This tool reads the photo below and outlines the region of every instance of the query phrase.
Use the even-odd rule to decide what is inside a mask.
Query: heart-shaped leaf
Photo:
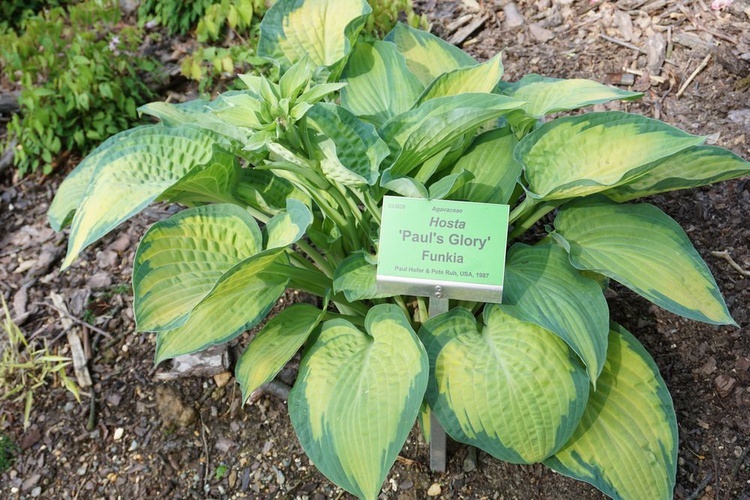
[[[613,323],[609,336],[609,347],[606,364],[599,378],[597,390],[590,394],[588,405],[573,436],[567,444],[544,463],[558,472],[590,483],[612,498],[621,499],[672,499],[675,482],[678,441],[676,417],[670,395],[654,361],[636,339],[622,327]]]
[[[420,104],[434,98],[451,96],[466,93],[476,93],[491,92],[499,82],[503,74],[502,54],[500,53],[484,63],[453,70],[437,77],[425,90],[419,98]]]
[[[566,443],[576,428],[586,405],[589,389],[589,380],[583,368],[567,346],[558,336],[534,324],[517,319],[501,306],[487,305],[484,311],[484,328],[478,328],[475,318],[468,310],[457,308],[427,321],[419,332],[430,359],[430,377],[425,398],[450,436],[459,441],[476,446],[499,459],[516,463],[532,463],[544,460]]]
[[[296,383],[289,396],[289,413],[302,447],[318,469],[336,484],[362,498],[373,500],[378,496],[383,482],[415,422],[427,383],[429,369],[426,353],[400,308],[394,305],[378,305],[369,310],[365,324],[366,334],[345,320],[332,320],[324,323],[319,337],[303,360]]]
[[[561,209],[555,221],[555,226],[570,254],[570,261],[576,268],[594,271],[610,277],[663,308],[685,317],[713,324],[737,325],[731,318],[717,285],[710,271],[680,226],[658,208],[650,204],[620,205],[604,199],[585,199],[570,204]]]

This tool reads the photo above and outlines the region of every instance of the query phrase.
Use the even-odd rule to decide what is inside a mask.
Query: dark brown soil
[[[243,408],[234,379],[219,388],[222,378],[194,377],[161,382],[157,375],[167,368],[153,369],[154,337],[134,332],[130,278],[134,248],[148,224],[163,217],[170,207],[154,206],[87,251],[67,272],[58,271],[67,238],[50,230],[44,216],[61,176],[15,180],[6,175],[0,190],[0,290],[28,338],[45,339],[59,354],[70,355],[65,329],[88,335],[93,354],[89,366],[94,386],[83,390],[82,405],[57,384],[36,389],[30,428],[23,430],[21,403],[0,402],[0,430],[22,446],[14,466],[0,476],[0,498],[295,498],[306,499],[351,498],[316,471],[298,445],[283,401],[268,395]],[[659,118],[750,158],[750,98],[747,56],[750,51],[750,12],[747,1],[736,0],[729,11],[715,12],[705,2],[521,0],[515,4],[524,24],[514,27],[515,15],[507,2],[430,0],[417,3],[431,17],[436,34],[461,40],[463,48],[483,60],[504,49],[507,81],[531,72],[564,78],[581,77],[618,84],[630,77],[625,68],[646,74],[634,77],[634,87],[647,93],[639,103],[607,105],[607,109],[624,109]],[[750,184],[747,178],[689,191],[656,196],[649,200],[680,222],[711,269],[740,328],[717,327],[689,321],[659,309],[617,284],[607,292],[612,317],[638,337],[655,359],[673,395],[681,441],[675,498],[750,499],[750,279],[713,252],[726,252],[742,269],[750,269]],[[553,473],[542,466],[512,466],[451,442],[447,473],[430,473],[427,447],[417,432],[413,432],[384,486],[381,498],[422,499],[433,484],[441,485],[439,498],[491,499],[603,498],[593,487]],[[104,331],[106,335],[87,327],[67,326],[52,305],[52,293],[63,295],[70,313]],[[456,20],[464,16],[465,26],[485,17],[480,27],[464,36]],[[683,85],[704,60],[708,61],[678,96]],[[300,298],[291,292],[280,302],[280,307]],[[663,39],[664,50],[654,50]]]

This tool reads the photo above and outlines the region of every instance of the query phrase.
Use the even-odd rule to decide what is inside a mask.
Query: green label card
[[[377,271],[378,292],[385,293],[446,297],[456,299],[501,303],[508,227],[509,206],[505,205],[386,196],[383,207]]]

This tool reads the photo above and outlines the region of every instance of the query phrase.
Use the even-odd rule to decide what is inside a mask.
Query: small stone
[[[215,448],[220,451],[225,453],[233,447],[238,446],[235,442],[224,437],[220,437],[215,444]]]
[[[228,477],[228,482],[230,489],[234,489],[235,486],[237,481],[237,474],[236,470],[232,469],[229,474]]]
[[[407,490],[411,489],[414,485],[413,481],[411,479],[407,479],[403,481],[398,486],[400,490]]]
[[[215,382],[217,387],[221,388],[226,386],[232,377],[232,373],[227,371],[220,373],[213,376]]]
[[[721,374],[715,378],[714,383],[716,387],[717,391],[721,397],[726,397],[731,393],[734,388],[736,384],[736,380],[732,377],[725,374]]]
[[[442,493],[442,489],[439,483],[433,483],[429,488],[427,492],[427,496],[434,497],[438,496]]]
[[[27,491],[35,487],[41,478],[41,474],[34,474],[24,480],[21,486],[21,491]]]
[[[470,446],[467,451],[467,455],[463,462],[463,471],[468,473],[476,470],[477,466],[477,457],[476,448]]]
[[[516,5],[512,2],[507,4],[503,7],[503,11],[505,15],[505,24],[506,28],[511,29],[516,28],[522,26],[525,22],[524,17],[520,14]]]
[[[181,427],[185,427],[193,423],[197,417],[197,413],[194,407],[184,404],[178,394],[173,388],[166,386],[160,385],[156,387],[156,407],[162,421],[163,427],[170,427],[174,425]]]
[[[553,32],[547,29],[536,23],[529,24],[529,29],[530,33],[534,39],[541,43],[546,43],[553,39],[555,36]]]
[[[33,488],[31,492],[31,496],[34,497],[38,497],[41,495],[42,489],[42,488],[38,486],[34,488]]]
[[[124,433],[124,429],[122,428],[116,428],[114,432],[113,438],[115,441],[119,441],[123,437]]]
[[[109,249],[120,253],[125,251],[129,249],[131,245],[131,241],[129,235],[126,233],[122,233],[113,243],[109,245]]]
[[[107,288],[112,285],[112,278],[108,273],[104,272],[100,272],[95,274],[89,278],[87,282],[87,286],[92,289],[96,289]]]
[[[37,426],[32,426],[30,430],[23,436],[20,443],[23,450],[30,448],[40,441],[42,436],[40,431]]]

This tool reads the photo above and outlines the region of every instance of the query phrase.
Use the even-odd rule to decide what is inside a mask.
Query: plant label
[[[378,293],[413,295],[497,303],[501,303],[502,296],[509,213],[509,206],[505,205],[386,196],[383,205],[377,272]]]

